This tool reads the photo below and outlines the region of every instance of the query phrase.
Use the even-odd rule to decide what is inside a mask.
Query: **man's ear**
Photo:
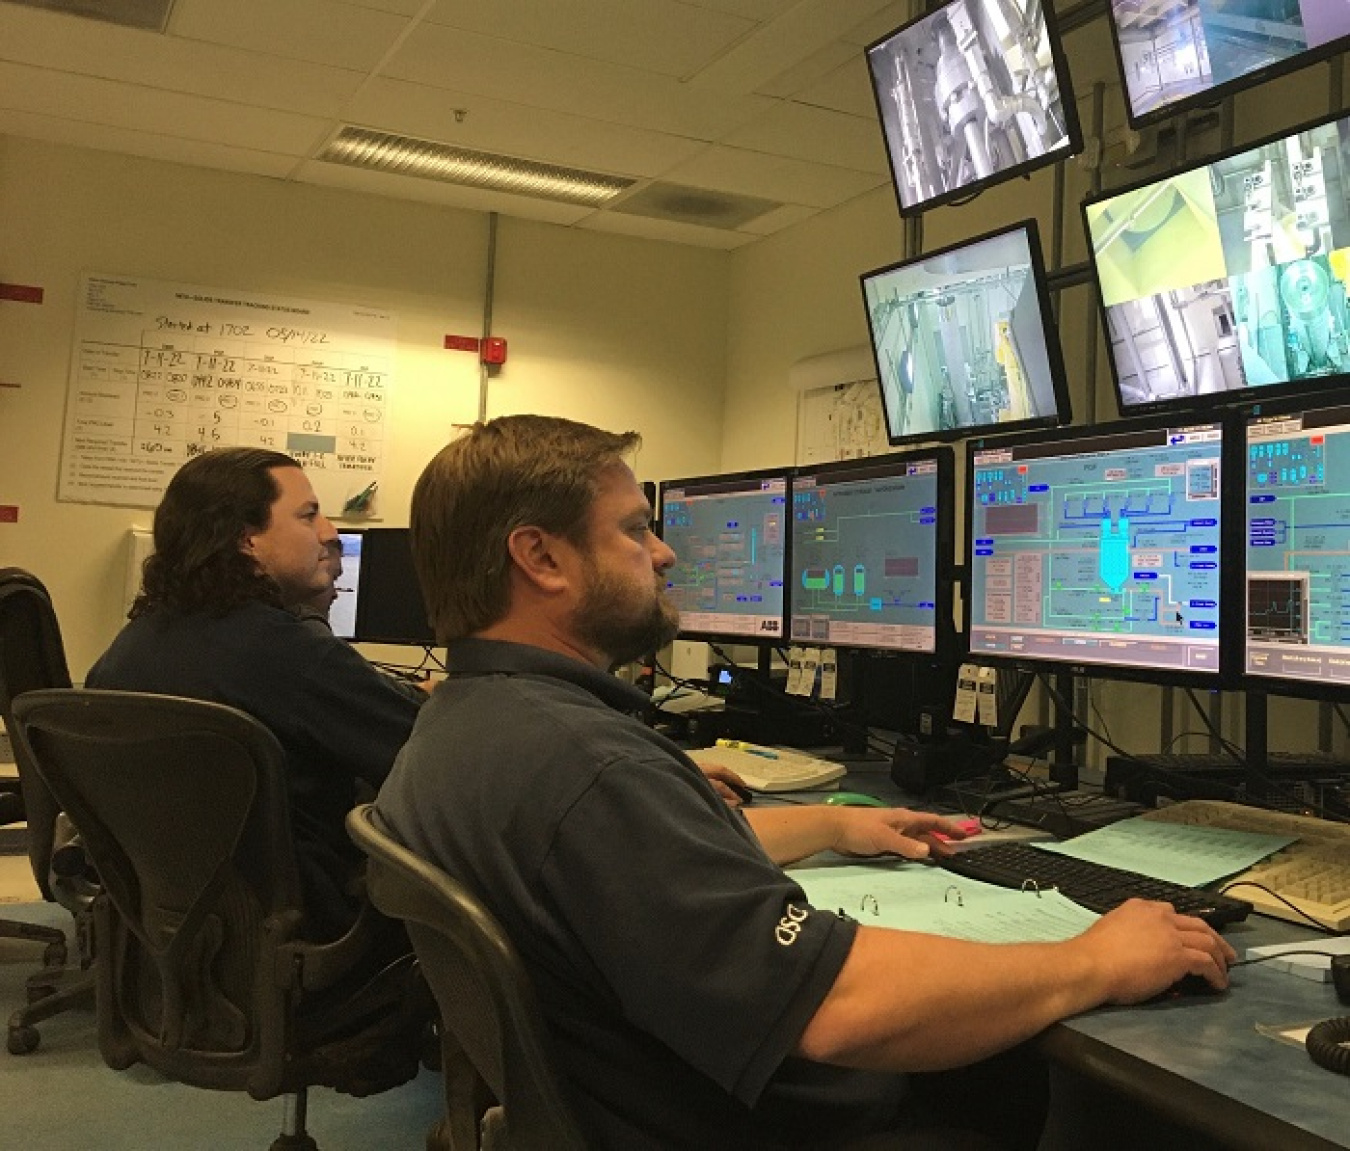
[[[560,538],[536,526],[529,525],[515,529],[508,538],[508,551],[515,566],[521,575],[542,592],[555,593],[565,590],[569,585],[566,566],[560,553]]]
[[[257,552],[255,540],[260,531],[255,532],[246,528],[240,535],[238,545],[240,552],[256,560],[257,556]]]

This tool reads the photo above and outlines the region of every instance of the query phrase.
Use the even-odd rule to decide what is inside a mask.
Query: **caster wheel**
[[[63,943],[52,943],[45,948],[43,956],[44,966],[58,968],[63,967],[67,959],[67,945]]]
[[[35,1027],[26,1027],[10,1028],[8,1033],[7,1044],[9,1053],[13,1055],[22,1055],[30,1053],[36,1050],[40,1041],[40,1035]]]
[[[49,985],[38,985],[34,986],[29,986],[26,991],[27,1002],[31,1005],[56,993],[56,987]]]

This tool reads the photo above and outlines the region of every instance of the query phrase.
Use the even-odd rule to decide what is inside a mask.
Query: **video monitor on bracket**
[[[784,635],[784,593],[790,532],[788,518],[788,469],[777,469],[665,481],[660,488],[661,538],[676,552],[676,562],[666,574],[667,593],[680,610],[680,635],[689,638],[781,642]]]
[[[964,437],[972,433],[1056,425],[1072,418],[1064,368],[1046,285],[1036,221],[1026,220],[1008,228],[863,274],[860,279],[888,434],[891,445]]]
[[[360,580],[355,613],[355,639],[360,642],[431,646],[437,641],[429,622],[412,556],[408,528],[367,528],[363,535],[360,566]]]
[[[1345,293],[1350,274],[1350,169],[1350,119],[1324,120],[1084,204],[1083,209],[1100,295],[1110,359],[1122,414],[1190,410],[1293,394],[1331,393],[1350,382],[1350,316]]]
[[[356,612],[359,590],[364,529],[339,529],[338,534],[342,550],[342,573],[335,582],[336,596],[329,608],[328,620],[334,635],[341,639],[352,640],[356,637]]]
[[[936,448],[797,468],[791,480],[792,540],[788,603],[791,642],[811,645],[936,655],[940,648],[950,652],[954,550],[954,480],[951,448]]]
[[[1067,68],[1051,8],[1036,0],[951,0],[877,40],[865,50],[901,215],[912,215],[1077,153],[1083,144]]]
[[[1246,615],[1244,671],[1249,680],[1276,692],[1344,700],[1350,699],[1350,496],[1350,405],[1306,410],[1287,405],[1273,414],[1262,404],[1259,414],[1248,415],[1246,431]]]
[[[1106,676],[1215,687],[1227,685],[1236,673],[1241,587],[1240,527],[1233,498],[1224,494],[1225,473],[1235,473],[1239,437],[1229,418],[1173,425],[1135,421],[972,442],[969,447],[966,528],[969,580],[969,647],[972,656]]]
[[[1180,0],[1163,4],[1153,0],[1110,0],[1112,34],[1123,81],[1127,117],[1135,128],[1201,103],[1208,103],[1343,51],[1350,36],[1350,7],[1325,0]]]

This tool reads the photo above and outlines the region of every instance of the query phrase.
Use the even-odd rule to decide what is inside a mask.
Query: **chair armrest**
[[[278,988],[295,991],[311,991],[333,986],[369,958],[379,946],[384,932],[390,930],[393,922],[374,909],[369,903],[363,903],[354,924],[342,937],[326,943],[314,943],[298,937],[302,918],[298,911],[289,910],[269,918],[265,928],[273,963],[273,980]]]

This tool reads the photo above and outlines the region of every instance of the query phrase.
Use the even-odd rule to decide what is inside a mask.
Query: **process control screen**
[[[792,577],[790,589],[791,639],[800,643],[931,653],[936,650],[939,486],[938,462],[930,458],[883,467],[860,462],[855,466],[795,476],[792,487]]]
[[[1222,425],[1215,423],[1182,428],[1120,431],[1081,438],[980,449],[973,454],[968,529],[971,535],[971,651],[1050,661],[1204,673],[1219,673],[1221,463]]]
[[[661,495],[662,538],[676,553],[676,563],[667,573],[667,592],[679,609],[681,634],[744,637],[779,641],[783,636],[788,482],[785,474],[766,478],[715,477],[702,480],[674,481],[663,485]]]
[[[1330,684],[1350,684],[1350,408],[1336,408],[1249,422],[1247,433],[1246,480],[1247,508],[1247,615],[1245,668],[1251,674]]]

